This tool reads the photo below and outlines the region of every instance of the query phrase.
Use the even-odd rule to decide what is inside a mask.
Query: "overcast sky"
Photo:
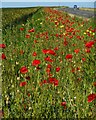
[[[0,0],[2,2],[95,2],[96,0]]]

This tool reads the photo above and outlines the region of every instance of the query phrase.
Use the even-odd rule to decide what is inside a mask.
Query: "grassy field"
[[[25,22],[26,22],[27,17],[30,17],[30,14],[32,17],[32,13],[33,13],[38,9],[34,7],[35,8],[3,8],[2,11],[3,15],[2,13],[2,26],[3,28],[7,26],[10,26],[12,23],[13,25],[21,23],[22,21]]]
[[[2,108],[3,118],[25,118],[42,119],[46,119],[50,120],[53,119],[84,118],[89,119],[91,118],[95,120],[96,116],[96,52],[95,54],[96,48],[96,36],[95,38],[96,30],[93,20],[87,21],[74,16],[75,17],[71,17],[67,14],[63,12],[57,11],[52,8],[40,8],[36,13],[31,16],[33,17],[28,18],[26,22],[21,24],[18,24],[14,27],[10,29],[6,29],[4,33],[2,33],[2,42],[0,45],[2,64],[1,63],[2,71]]]
[[[84,7],[78,9],[83,10],[96,12],[96,8],[82,8]]]

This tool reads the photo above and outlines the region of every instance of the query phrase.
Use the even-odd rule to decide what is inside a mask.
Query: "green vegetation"
[[[92,119],[96,118],[96,73],[95,75],[96,65],[96,39],[95,37],[96,33],[96,29],[92,19],[89,21],[81,19],[77,17],[71,17],[67,14],[63,12],[57,11],[52,8],[41,8],[34,14],[28,18],[26,22],[22,24],[18,24],[12,28],[5,29],[6,32],[2,33],[2,44],[0,48],[3,51],[0,53],[2,61],[2,92],[3,90],[2,99],[2,108],[4,113],[2,118],[25,118],[42,119],[46,119],[50,120],[53,119],[84,118],[88,119],[92,118]],[[8,10],[6,14],[10,14]],[[8,24],[12,21],[8,20]]]
[[[25,17],[35,12],[39,7],[37,8],[3,8],[2,11],[2,24],[3,28],[7,25],[9,24],[10,25],[15,21],[16,22],[17,20],[19,24],[20,21],[18,20],[22,19],[23,22],[24,17]],[[23,20],[22,18],[23,16]],[[14,22],[14,24],[15,24],[15,23]]]

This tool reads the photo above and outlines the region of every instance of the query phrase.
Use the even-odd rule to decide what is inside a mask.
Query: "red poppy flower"
[[[90,41],[85,44],[85,45],[87,48],[91,48],[94,44],[94,41]]]
[[[46,57],[45,60],[46,61],[53,62],[53,61],[50,57]]]
[[[26,38],[30,38],[30,34],[28,34],[27,33]]]
[[[66,106],[66,102],[61,102],[61,106]]]
[[[56,47],[55,46],[54,50],[58,50],[60,48]]]
[[[81,37],[80,36],[76,36],[77,38],[77,39],[81,40]]]
[[[52,50],[48,49],[44,49],[41,51],[45,54],[50,54],[55,55],[56,53]]]
[[[73,55],[72,57],[72,54],[67,54],[66,57],[66,59],[72,59]]]
[[[48,63],[47,68],[51,68],[52,67],[50,63],[49,65]]]
[[[58,86],[59,82],[57,79],[55,79],[54,84],[54,86]]]
[[[25,28],[20,28],[20,31],[23,31],[24,29]]]
[[[34,40],[34,43],[38,43],[38,41],[36,40]]]
[[[93,93],[89,95],[88,96],[87,98],[89,99],[86,101],[91,102],[96,99],[96,94]]]
[[[86,61],[86,58],[82,58],[82,61]]]
[[[35,52],[33,52],[32,56],[37,56],[37,53]]]
[[[75,68],[72,68],[71,72],[74,73],[75,72]]]
[[[47,84],[48,83],[47,80],[42,80],[44,81],[40,82],[40,86],[44,85],[42,84]]]
[[[49,50],[45,49],[44,49],[41,51],[45,54],[49,53]]]
[[[25,80],[24,82],[20,82],[20,87],[22,87],[26,85],[27,83]]]
[[[54,86],[58,86],[59,81],[55,78],[51,78],[50,76],[49,81],[49,83],[54,84]]]
[[[33,28],[27,31],[30,32],[28,33],[35,32],[35,29]]]
[[[50,68],[46,68],[47,75],[48,74],[52,71],[51,70]]]
[[[75,49],[74,51],[77,55],[79,53],[80,49]]]
[[[56,78],[49,78],[49,83],[54,83],[55,79]]]
[[[89,48],[87,49],[85,49],[86,54],[87,53],[90,53],[91,52]]]
[[[59,34],[54,35],[57,37],[59,37]]]
[[[6,59],[6,57],[4,53],[2,53],[1,57],[2,61],[4,59]]]
[[[28,71],[28,70],[24,65],[20,70],[20,71],[22,74],[26,74]]]
[[[0,48],[5,48],[7,46],[4,44],[0,44]]]
[[[49,50],[49,54],[54,55],[56,54],[53,50]]]
[[[56,72],[59,72],[60,71],[60,67],[56,67]]]
[[[96,82],[93,82],[93,85],[96,86]]]
[[[64,41],[64,46],[67,46],[68,44],[68,42],[66,41]]]
[[[39,65],[41,63],[40,60],[33,60],[32,65],[35,66]]]
[[[69,36],[70,39],[74,37],[73,36]]]

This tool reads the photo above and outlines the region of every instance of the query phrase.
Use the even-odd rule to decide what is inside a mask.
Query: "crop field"
[[[69,16],[68,13],[56,10],[53,8],[41,8],[30,17],[28,18],[26,22],[18,24],[10,28],[6,28],[2,34],[2,41],[0,44],[0,58],[2,62],[0,66],[2,69],[2,118],[29,118],[37,120],[39,119],[43,120],[48,119],[48,120],[55,119],[61,120],[65,119],[74,118],[72,119],[79,118],[83,118],[96,120],[96,29],[93,18],[88,21],[87,19],[81,19],[75,16],[73,17]],[[13,18],[15,14],[13,11]]]
[[[96,8],[82,8],[84,7],[78,9],[82,10],[91,11],[92,11],[96,12]]]
[[[2,14],[3,12],[2,17],[2,26],[3,28],[9,25],[9,26],[13,23],[14,26],[17,22],[18,24],[22,21],[25,22],[26,21],[26,17],[30,15],[32,16],[32,13],[36,11],[38,8],[34,8],[36,7],[32,8],[13,8],[9,9],[11,8],[6,8],[2,9]]]

